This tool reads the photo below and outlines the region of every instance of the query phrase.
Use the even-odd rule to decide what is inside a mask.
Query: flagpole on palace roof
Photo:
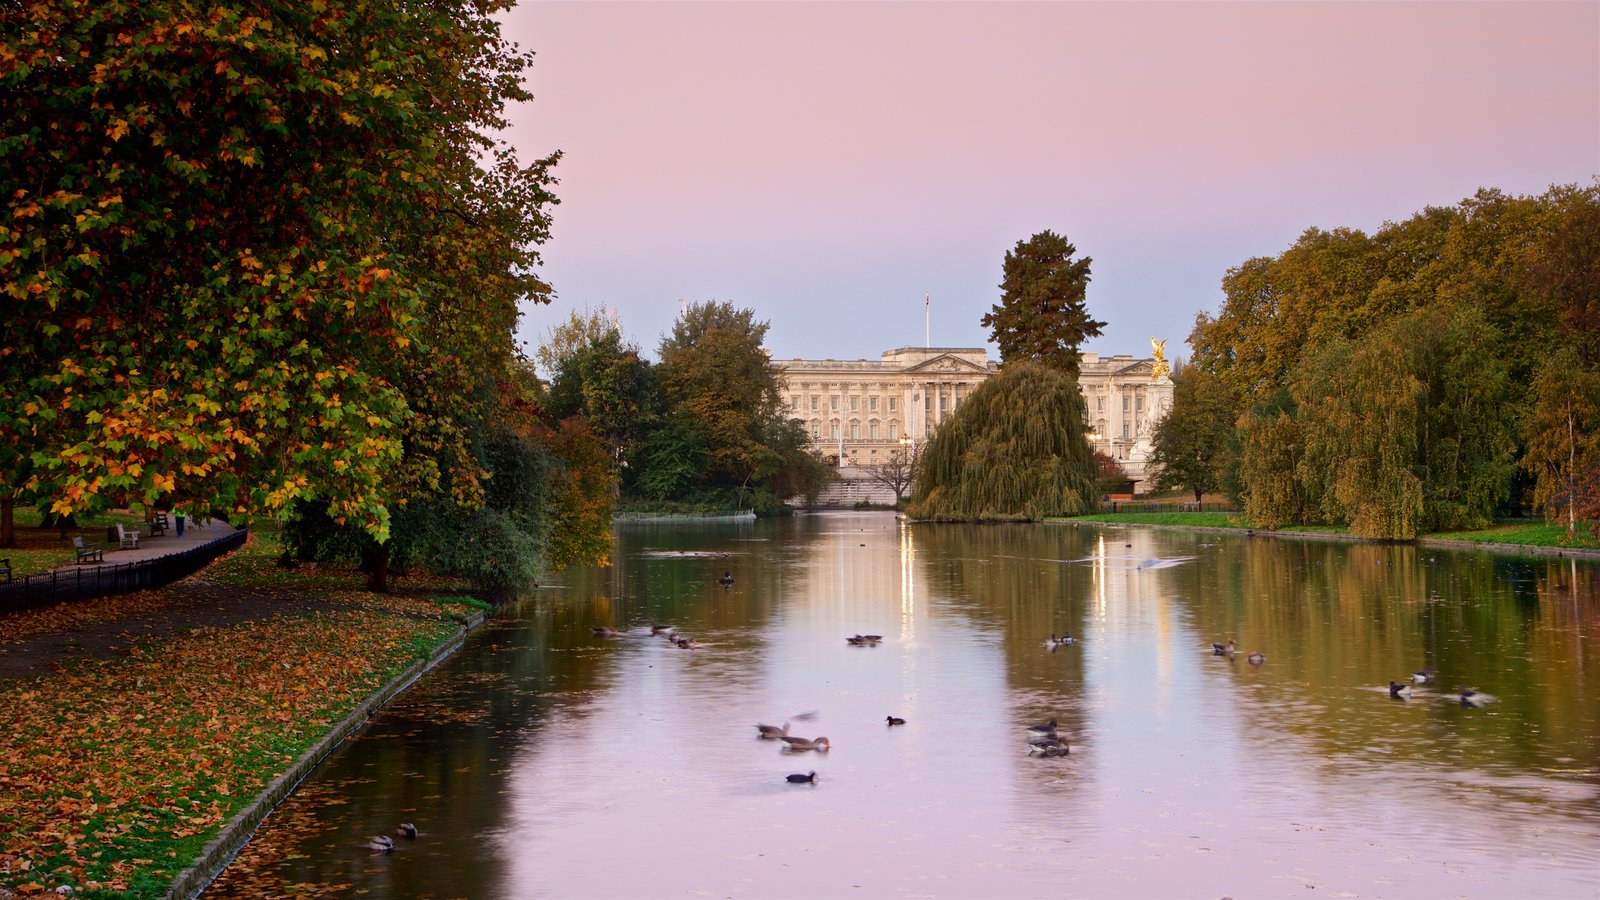
[[[929,317],[930,299],[930,293],[925,291],[925,350],[931,346],[930,337],[930,321]]]

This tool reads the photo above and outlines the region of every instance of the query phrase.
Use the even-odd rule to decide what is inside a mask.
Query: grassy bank
[[[163,590],[0,617],[0,650],[14,661],[27,653],[58,652],[61,634],[109,637],[105,652],[83,652],[32,673],[0,680],[0,896],[37,894],[67,886],[85,896],[159,897],[223,823],[368,695],[458,632],[458,618],[482,602],[450,595],[461,587],[442,583],[413,585],[397,595],[378,597],[359,591],[359,574],[310,566],[289,573],[272,566],[278,548],[270,536],[253,535],[247,547],[195,577]]]
[[[1446,540],[1477,544],[1571,549],[1600,550],[1600,543],[1594,539],[1592,532],[1580,526],[1576,539],[1568,542],[1565,527],[1537,522],[1502,522],[1482,530],[1431,533],[1423,536],[1423,540]],[[1197,513],[1172,512],[1168,513],[1105,513],[1051,521],[1112,524],[1218,528],[1244,530],[1248,527],[1237,513]],[[1286,527],[1278,530],[1287,533],[1302,533],[1348,535],[1348,529],[1343,526],[1307,525]]]

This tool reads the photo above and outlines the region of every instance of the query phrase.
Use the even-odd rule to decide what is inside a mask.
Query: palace
[[[783,379],[781,390],[790,416],[801,421],[817,450],[842,467],[872,466],[886,462],[897,452],[914,451],[999,365],[988,360],[985,348],[903,348],[883,352],[880,360],[773,360]],[[1172,404],[1172,383],[1161,359],[1085,353],[1080,357],[1080,385],[1086,401],[1086,415],[1094,447],[1118,459],[1139,488],[1145,479],[1153,429]]]

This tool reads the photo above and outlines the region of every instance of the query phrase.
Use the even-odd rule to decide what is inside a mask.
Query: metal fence
[[[160,587],[194,573],[218,557],[243,545],[248,534],[247,530],[241,529],[227,537],[174,554],[138,562],[108,566],[82,567],[26,576],[7,584],[0,585],[0,612],[88,599]]]
[[[1216,512],[1236,513],[1237,509],[1227,503],[1219,501],[1209,501],[1202,503],[1171,500],[1154,501],[1112,498],[1102,501],[1102,506],[1113,512],[1134,513]]]

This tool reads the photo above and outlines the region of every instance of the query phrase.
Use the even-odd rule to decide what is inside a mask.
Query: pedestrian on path
[[[174,511],[174,516],[176,536],[180,538],[184,535],[186,519],[186,514],[180,509]]]

